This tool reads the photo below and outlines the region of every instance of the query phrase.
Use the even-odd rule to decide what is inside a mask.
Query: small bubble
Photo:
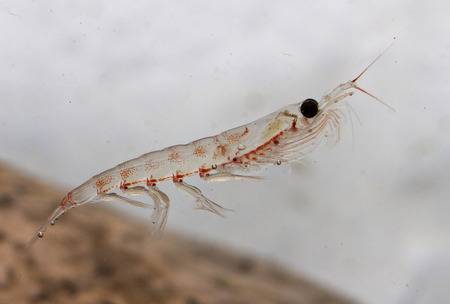
[[[282,163],[282,161],[281,160],[277,160],[276,163],[276,165],[281,165]]]
[[[214,164],[210,167],[213,169],[217,169],[217,164]]]
[[[239,144],[238,146],[238,150],[242,150],[246,149],[246,146],[242,144]]]
[[[43,238],[44,234],[42,231],[39,231],[37,234],[38,238]]]

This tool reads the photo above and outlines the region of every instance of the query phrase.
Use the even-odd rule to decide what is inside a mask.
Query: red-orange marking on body
[[[248,163],[243,159],[247,159],[251,160],[256,161],[259,159],[255,156],[258,155],[265,155],[264,151],[269,150],[271,150],[270,145],[279,143],[279,137],[280,137],[284,134],[282,130],[279,133],[266,142],[255,149],[239,157],[235,157],[228,162],[223,164],[224,165],[232,163],[237,163],[244,164]]]
[[[128,182],[122,181],[119,187],[121,189],[127,189],[131,186],[147,181],[144,179],[139,179],[141,180],[137,180]]]
[[[129,177],[135,173],[136,169],[134,168],[125,168],[127,169],[122,169],[120,172],[121,177],[124,181],[128,179]]]
[[[156,179],[155,180],[152,176],[150,179],[147,179],[147,182],[149,186],[152,186],[152,184],[156,185],[157,182],[160,182],[172,179],[174,181],[182,181],[182,178],[186,177],[191,176],[198,173],[198,170],[193,170],[195,171],[187,172],[180,173],[178,170],[176,174],[173,174],[169,176],[163,176]]]
[[[97,179],[96,182],[97,191],[100,193],[104,191],[103,188],[109,184],[112,180],[112,176],[108,175],[106,176],[104,176]]]
[[[221,144],[217,146],[216,150],[213,155],[214,160],[215,159],[221,156],[224,157],[226,155],[227,149],[227,145],[226,145]]]
[[[174,162],[180,162],[181,160],[181,155],[178,151],[174,151],[170,153],[169,152],[168,159],[169,161]]]
[[[68,192],[66,196],[65,196],[61,202],[61,206],[64,207],[68,205],[66,204],[76,205],[74,201],[72,199],[72,191],[71,191],[69,192]]]
[[[198,171],[200,177],[204,177],[209,175],[209,172],[213,169],[209,168],[199,168]]]
[[[296,124],[296,120],[294,119],[292,123],[291,127],[293,130],[297,130]]]
[[[230,134],[226,137],[229,143],[231,144],[239,142],[240,136],[240,134],[238,133],[233,133],[235,134]]]
[[[183,181],[183,177],[186,176],[182,174],[178,172],[172,176],[172,180],[175,182],[181,182]]]
[[[156,179],[150,178],[146,180],[147,187],[148,186],[156,186],[156,183],[159,181]]]
[[[228,134],[227,133],[226,138],[230,144],[237,143],[239,142],[240,138],[241,138],[246,135],[249,131],[250,130],[246,127],[244,131],[241,133],[236,133]]]
[[[197,146],[194,151],[194,155],[198,157],[205,157],[206,155],[206,151],[204,147],[202,146]]]

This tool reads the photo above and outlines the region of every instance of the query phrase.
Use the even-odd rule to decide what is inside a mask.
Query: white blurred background
[[[310,97],[317,98],[340,83],[355,76],[397,36],[397,42],[365,76],[359,84],[395,107],[394,113],[360,93],[349,100],[363,123],[347,127],[342,141],[334,147],[323,146],[301,164],[271,168],[264,172],[266,180],[260,183],[240,183],[206,184],[194,181],[211,198],[236,211],[223,220],[210,214],[193,211],[190,198],[173,190],[170,185],[162,186],[175,201],[169,215],[168,228],[198,238],[203,238],[277,261],[293,270],[366,303],[449,303],[450,291],[447,286],[450,276],[450,189],[449,185],[450,157],[450,6],[447,1],[141,1],[11,1],[0,1],[0,140],[0,159],[8,161],[56,184],[72,188],[91,176],[120,162],[149,151],[211,135],[258,118],[284,105]],[[142,217],[135,209],[128,211]]]

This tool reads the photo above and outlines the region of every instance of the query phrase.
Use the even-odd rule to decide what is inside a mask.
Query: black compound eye
[[[316,116],[319,110],[319,106],[317,101],[313,99],[309,98],[305,100],[304,100],[301,105],[300,107],[300,111],[304,117],[309,118]]]

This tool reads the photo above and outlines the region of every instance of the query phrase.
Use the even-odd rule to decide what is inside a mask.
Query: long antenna
[[[393,41],[389,46],[372,61],[362,72],[351,81],[353,87],[361,92],[366,94],[379,102],[394,112],[396,111],[394,108],[374,95],[365,90],[358,86],[357,82],[374,63],[376,62],[391,48],[395,41]]]
[[[358,84],[354,83],[353,87],[361,92],[366,94],[379,102],[391,110],[391,111],[396,112],[395,108],[394,108],[385,102],[381,100],[381,99],[370,93],[358,86],[356,85]]]
[[[395,41],[394,41],[381,53],[365,68],[356,78],[352,80],[352,82],[356,82],[372,65],[376,62],[391,48]],[[395,37],[394,38],[395,40]]]

